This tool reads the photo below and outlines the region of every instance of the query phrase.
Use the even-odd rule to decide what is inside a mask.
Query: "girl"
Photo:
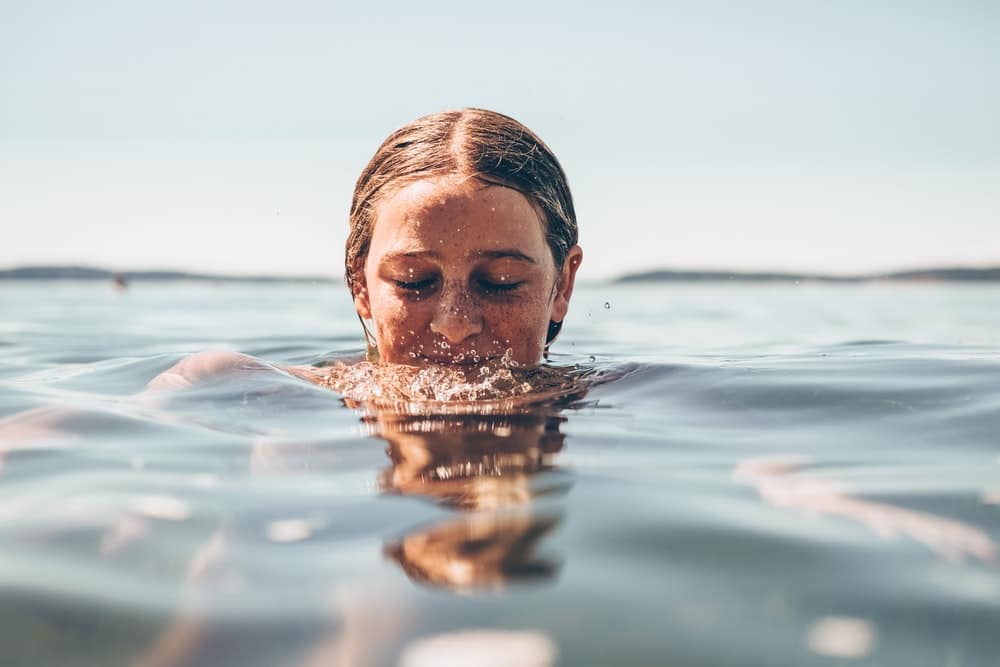
[[[465,370],[491,363],[511,367],[534,367],[557,336],[566,317],[582,255],[574,206],[564,171],[549,148],[525,126],[506,115],[472,108],[424,116],[394,132],[383,142],[358,179],[352,200],[344,270],[367,341],[369,359],[415,367],[439,366]],[[185,387],[207,376],[262,365],[250,357],[229,352],[209,352],[191,356],[150,383],[151,390]],[[344,366],[329,369],[289,368],[289,372],[350,394],[343,380]]]

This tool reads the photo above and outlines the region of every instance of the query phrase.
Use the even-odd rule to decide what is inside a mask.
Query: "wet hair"
[[[369,250],[375,223],[375,211],[379,201],[414,181],[452,175],[471,178],[513,189],[523,194],[538,212],[545,226],[545,235],[558,271],[563,267],[569,248],[577,243],[578,231],[575,210],[565,174],[552,151],[529,129],[514,119],[496,112],[474,108],[466,108],[424,116],[396,130],[380,146],[357,180],[350,209],[350,230],[346,245],[345,276],[349,287],[354,294]]]

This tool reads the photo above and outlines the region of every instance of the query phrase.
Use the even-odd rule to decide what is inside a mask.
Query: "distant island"
[[[765,272],[715,271],[688,271],[656,270],[626,274],[617,278],[612,282],[621,283],[658,282],[797,282],[852,283],[891,281],[896,282],[989,282],[1000,281],[1000,266],[989,268],[935,268],[883,273],[863,274],[848,276],[838,276],[822,274]]]
[[[625,274],[608,281],[614,283],[695,282],[764,282],[773,283],[790,282],[851,283],[894,281],[892,282],[1000,282],[1000,266],[989,268],[934,268],[893,272],[838,276],[823,274],[710,270],[700,271],[654,270]],[[168,270],[118,271],[83,266],[54,265],[50,266],[29,266],[0,270],[0,281],[49,281],[56,280],[126,282],[170,282],[193,281],[209,282],[318,284],[342,282],[341,276],[217,275]]]

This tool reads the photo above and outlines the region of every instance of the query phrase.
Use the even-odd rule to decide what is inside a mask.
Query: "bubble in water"
[[[502,367],[517,368],[520,366],[519,362],[513,359],[513,352],[512,348],[507,347],[503,355],[499,361]]]
[[[611,306],[610,302],[604,302],[604,308],[606,309],[610,309],[611,307]]]

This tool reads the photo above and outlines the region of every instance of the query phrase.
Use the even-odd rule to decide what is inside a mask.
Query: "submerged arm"
[[[969,556],[988,562],[996,561],[1000,550],[987,533],[965,522],[936,515],[854,497],[830,483],[800,471],[809,461],[801,457],[768,457],[743,460],[733,473],[734,479],[753,486],[763,501],[775,507],[793,509],[802,512],[846,518],[863,524],[882,537],[890,538],[899,535],[907,537],[922,544],[949,561],[958,562]]]

